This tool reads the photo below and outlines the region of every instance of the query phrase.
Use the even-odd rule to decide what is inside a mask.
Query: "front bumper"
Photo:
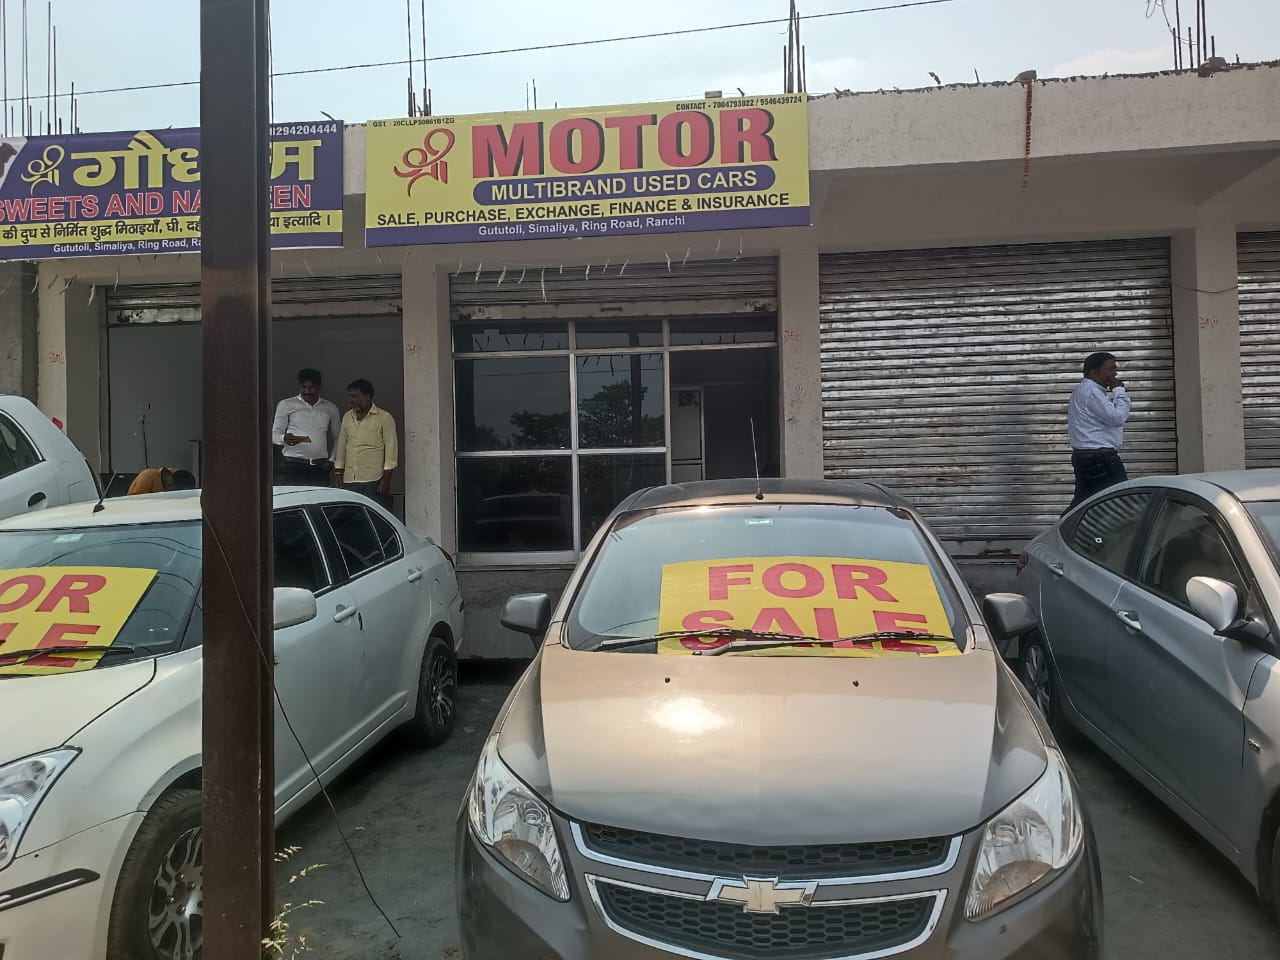
[[[97,960],[105,955],[107,924],[121,853],[141,823],[142,814],[131,814],[99,825],[37,851],[22,855],[0,873],[0,960]]]
[[[583,861],[571,844],[564,849],[571,874],[572,899],[566,903],[556,902],[500,864],[476,839],[464,821],[459,825],[456,856],[458,913],[464,960],[657,960],[681,957],[709,960],[735,955],[699,952],[641,942],[611,928],[583,883],[583,874],[597,872],[598,865]],[[1081,855],[1064,872],[1031,895],[984,920],[970,923],[962,913],[976,837],[967,837],[955,867],[942,875],[898,885],[874,884],[858,895],[870,898],[904,893],[946,889],[941,908],[927,936],[903,947],[853,955],[848,959],[893,957],[902,960],[1089,960],[1101,954],[1102,904],[1100,870],[1091,834]],[[810,952],[797,952],[786,956],[829,956]]]

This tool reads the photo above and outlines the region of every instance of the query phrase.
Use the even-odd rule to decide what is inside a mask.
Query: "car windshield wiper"
[[[114,644],[112,645],[61,645],[27,649],[9,652],[0,651],[0,668],[15,666],[19,665],[38,656],[49,655],[64,655],[76,653],[100,653],[104,656],[113,653],[129,654],[137,652],[137,648],[128,645]]]
[[[770,639],[762,641],[752,640],[744,642],[734,642],[710,649],[693,651],[699,655],[719,655],[724,653],[745,650],[763,650],[788,647],[804,643],[827,647],[836,648],[838,644],[859,643],[868,643],[878,641],[943,641],[959,646],[958,641],[952,637],[940,634],[905,631],[881,631],[833,640],[804,637],[802,638],[783,635],[759,635]]]
[[[777,641],[780,646],[802,643],[825,643],[821,638],[773,632],[764,632],[741,628],[722,627],[708,630],[689,630],[673,631],[637,637],[617,637],[604,640],[595,649],[599,651],[612,651],[659,642],[660,640],[683,638],[687,637],[760,641]]]

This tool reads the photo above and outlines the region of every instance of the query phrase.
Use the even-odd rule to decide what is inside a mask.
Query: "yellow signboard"
[[[919,564],[824,557],[753,557],[669,564],[663,567],[658,630],[663,633],[690,630],[690,636],[659,641],[658,653],[688,654],[729,644],[729,638],[700,636],[697,632],[731,627],[759,632],[807,636],[835,642],[831,645],[785,647],[767,650],[770,655],[881,656],[954,655],[961,652],[956,644],[932,640],[856,641],[849,638],[885,631],[951,635],[951,629],[928,566]]]
[[[92,668],[102,656],[101,652],[43,654],[16,660],[4,654],[41,648],[87,646],[102,647],[111,645],[156,576],[156,570],[112,567],[39,567],[0,570],[0,674],[38,674],[61,673]]]
[[[371,246],[729,230],[810,224],[807,107],[803,94],[455,117],[439,116],[370,122],[367,132],[367,244]]]

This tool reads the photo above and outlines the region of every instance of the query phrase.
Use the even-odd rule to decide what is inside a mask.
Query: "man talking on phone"
[[[1068,413],[1068,428],[1075,484],[1075,490],[1070,509],[1102,490],[1129,479],[1119,452],[1123,442],[1124,426],[1130,414],[1131,400],[1118,373],[1118,361],[1112,353],[1098,352],[1087,357],[1083,365],[1083,379],[1071,395]]]

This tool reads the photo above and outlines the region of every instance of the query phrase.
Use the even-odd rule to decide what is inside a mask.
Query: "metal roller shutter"
[[[771,313],[777,310],[777,261],[773,258],[743,258],[736,260],[691,260],[684,262],[678,257],[669,263],[634,263],[616,259],[608,263],[541,266],[506,266],[499,269],[456,273],[450,276],[450,303],[454,320],[491,319],[536,319],[714,314],[721,315],[748,312]]]
[[[1280,468],[1280,233],[1243,235],[1238,240],[1240,342],[1246,464],[1248,468]]]
[[[319,307],[354,314],[387,314],[401,312],[401,276],[396,274],[361,276],[276,279],[272,283],[273,315],[285,316],[305,313]],[[116,325],[150,323],[198,322],[200,317],[200,285],[192,283],[124,286],[106,289],[107,324]]]
[[[1169,245],[1160,240],[949,249],[823,256],[820,269],[821,347],[825,474],[830,478],[872,479],[897,489],[922,511],[955,556],[1000,557],[1014,553],[1060,514],[1073,493],[1065,420],[1067,403],[1085,355],[1102,348],[1116,353],[1135,400],[1123,453],[1131,477],[1176,471]]]

